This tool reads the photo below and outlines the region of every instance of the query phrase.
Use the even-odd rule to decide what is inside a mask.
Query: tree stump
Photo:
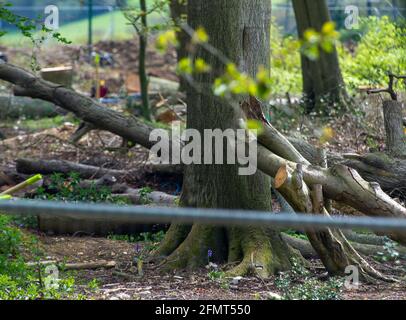
[[[406,142],[404,128],[403,124],[402,109],[402,103],[397,101],[389,100],[383,101],[383,108],[384,120],[386,135],[386,147],[389,154],[396,157],[406,157]]]

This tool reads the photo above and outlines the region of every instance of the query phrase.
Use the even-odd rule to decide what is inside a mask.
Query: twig
[[[397,79],[406,79],[406,76],[400,75],[396,75],[390,72],[388,72],[389,81],[388,86],[387,88],[381,89],[373,89],[367,90],[367,93],[370,94],[385,93],[389,93],[393,101],[397,101],[398,97],[393,87],[394,85],[394,80]]]

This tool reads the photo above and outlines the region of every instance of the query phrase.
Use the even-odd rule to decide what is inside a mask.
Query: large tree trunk
[[[248,226],[244,228],[222,228],[200,225],[193,225],[189,233],[180,231],[180,226],[172,225],[158,253],[169,254],[164,265],[168,269],[199,266],[207,264],[207,252],[210,248],[214,253],[213,261],[243,261],[229,273],[234,274],[242,274],[253,272],[265,276],[290,267],[290,258],[296,254],[282,239],[278,232],[272,230],[260,229]],[[211,44],[240,66],[242,70],[254,75],[260,65],[268,65],[269,57],[270,1],[266,0],[243,1],[235,0],[227,0],[210,2],[202,0],[189,0],[189,9],[188,13],[189,23],[192,27],[203,26],[209,34]],[[181,201],[184,206],[195,207],[271,210],[270,178],[260,172],[251,176],[239,176],[237,165],[191,165],[186,167],[183,190]],[[238,129],[238,118],[238,102],[234,105],[221,101],[207,92],[203,94],[191,88],[188,93],[188,128],[196,129],[203,135],[203,129]],[[195,81],[201,85],[212,83],[217,74],[223,70],[224,66],[218,59],[200,48],[197,55],[204,58],[213,68],[214,72],[196,77]],[[180,246],[170,246],[172,241]],[[178,235],[174,241],[174,234]]]
[[[328,112],[326,108],[326,100],[331,104],[342,104],[346,102],[347,96],[340,68],[336,49],[334,48],[333,52],[328,53],[321,50],[319,58],[315,61],[311,60],[302,53],[301,57],[303,84],[303,91],[308,111],[314,110]],[[298,34],[301,39],[305,31],[310,28],[321,31],[323,24],[331,20],[327,5],[326,0],[293,0],[293,5],[296,18]]]

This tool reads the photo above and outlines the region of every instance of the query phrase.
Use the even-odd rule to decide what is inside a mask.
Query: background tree
[[[406,20],[406,0],[396,0],[395,3],[396,1],[395,5],[397,5],[399,12],[401,16],[401,18]]]
[[[142,105],[141,106],[141,113],[144,118],[151,121],[151,114],[148,91],[149,83],[149,79],[147,74],[146,65],[146,54],[148,43],[148,26],[147,17],[150,12],[147,9],[146,0],[139,0],[139,11],[131,8],[127,5],[127,1],[123,0],[117,0],[117,4],[122,10],[124,15],[129,22],[134,28],[138,36],[139,40],[138,72],[139,76]],[[157,9],[154,6],[153,10]]]
[[[317,59],[312,59],[307,55],[302,52],[301,57],[304,97],[308,112],[315,109],[325,109],[328,101],[330,104],[346,104],[347,96],[339,64],[337,51],[333,45],[329,53],[324,50],[320,50]],[[320,32],[325,24],[331,20],[327,4],[325,0],[292,0],[297,24],[298,34],[301,39],[306,38],[306,32],[310,29]]]
[[[174,269],[196,267],[207,264],[207,251],[213,251],[213,261],[243,261],[230,273],[241,274],[253,271],[265,276],[290,267],[290,258],[296,254],[281,238],[280,234],[276,231],[250,227],[242,228],[225,228],[196,224],[191,227],[173,224],[170,228],[165,239],[156,254],[160,256],[166,256],[166,268]],[[207,1],[203,0],[189,0],[188,9],[188,22],[194,29],[202,25],[210,36],[211,44],[238,65],[240,69],[254,76],[260,65],[268,66],[270,49],[270,34],[271,2],[267,0],[242,1],[238,0]],[[186,167],[181,204],[188,207],[271,210],[271,196],[270,179],[260,172],[252,176],[239,176],[237,165],[191,165]],[[206,88],[207,84],[213,83],[215,79],[224,69],[223,62],[200,47],[197,54],[212,66],[212,72],[195,76],[195,81],[203,90],[189,89],[187,94],[188,108],[187,127],[197,129],[202,135],[204,129],[238,129],[236,110],[240,108],[238,102],[230,104],[211,95],[211,87]],[[257,266],[257,270],[250,270],[253,265]]]
[[[179,44],[177,47],[177,57],[178,61],[188,56],[187,43],[188,45],[189,38],[188,34],[180,26],[187,21],[187,0],[170,0],[169,4],[171,17],[174,23],[174,24],[178,26],[177,37]],[[183,93],[186,89],[187,84],[184,78],[180,77],[180,85],[179,90]]]

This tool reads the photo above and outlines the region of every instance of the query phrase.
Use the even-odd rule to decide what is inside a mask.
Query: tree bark
[[[173,269],[205,265],[208,261],[207,253],[210,248],[214,254],[212,260],[217,262],[226,261],[232,262],[241,261],[239,265],[230,271],[230,274],[245,274],[251,272],[266,276],[278,271],[287,269],[291,266],[290,258],[296,255],[290,247],[286,245],[278,232],[249,226],[245,228],[221,228],[194,224],[182,243],[178,238],[175,242],[181,244],[170,253],[167,249],[174,237],[174,233],[179,233],[182,238],[185,234],[179,231],[179,225],[172,225],[162,245],[169,254],[162,268]],[[240,69],[254,76],[260,64],[268,65],[269,59],[270,1],[264,0],[245,1],[233,0],[213,1],[189,0],[188,20],[191,26],[195,28],[200,25],[205,28],[210,37],[211,44],[238,65]],[[190,165],[185,168],[184,184],[181,200],[183,206],[192,207],[250,209],[271,210],[270,178],[259,172],[252,176],[239,176],[237,165]],[[188,110],[187,127],[196,129],[203,135],[203,129],[238,129],[238,102],[232,104],[221,101],[207,92],[203,94],[191,88],[188,92]],[[200,85],[212,83],[217,75],[225,68],[218,58],[199,48],[198,55],[212,66],[212,73],[196,76],[194,80]],[[159,254],[164,250],[158,250]]]
[[[300,251],[303,256],[307,259],[314,259],[319,257],[317,253],[314,249],[309,241],[291,236],[287,234],[282,234],[283,239],[289,244],[296,249]],[[384,252],[384,245],[366,244],[356,242],[352,242],[351,245],[358,251],[364,255],[369,256],[377,256],[378,252]],[[403,247],[396,247],[396,249],[400,254],[399,259],[406,260],[406,249]]]
[[[49,174],[60,173],[68,175],[73,172],[78,173],[81,178],[88,179],[93,179],[100,178],[106,175],[116,176],[117,178],[127,176],[125,175],[131,174],[127,171],[123,170],[119,170],[109,169],[87,165],[75,163],[67,161],[61,160],[43,160],[21,159],[16,159],[16,168],[18,173],[29,174]]]
[[[142,114],[147,120],[151,120],[151,112],[149,100],[149,95],[148,91],[149,85],[149,80],[146,69],[146,54],[148,42],[147,17],[147,7],[146,0],[140,0],[140,8],[144,13],[141,18],[142,30],[138,30],[139,42],[140,46],[139,57],[139,75],[141,91],[142,101]]]
[[[392,157],[384,153],[376,152],[363,155],[355,154],[347,154],[341,155],[336,153],[328,152],[327,155],[328,162],[330,166],[341,164],[354,169],[368,182],[377,182],[385,192],[392,195],[395,195],[402,192],[405,188],[406,182],[406,160],[398,158]],[[311,164],[316,165],[318,164],[318,153],[317,148],[303,140],[291,137],[287,139]]]
[[[325,113],[329,111],[326,107],[326,101],[330,102],[330,108],[335,109],[334,104],[343,105],[348,97],[345,88],[339,64],[336,48],[330,53],[320,50],[319,58],[315,61],[311,60],[302,53],[301,57],[303,84],[303,91],[306,104],[308,111],[321,111]],[[304,33],[307,29],[312,28],[320,32],[324,23],[331,21],[327,5],[326,0],[293,0],[293,6],[296,18],[298,33],[299,37],[303,38]]]
[[[315,250],[322,261],[330,275],[344,275],[347,266],[351,265],[355,265],[359,268],[360,275],[364,280],[369,281],[376,279],[386,279],[383,275],[377,271],[372,267],[358,254],[347,240],[340,230],[333,230],[329,229],[323,230],[315,230],[307,229],[306,233],[312,246]],[[275,178],[275,188],[280,191],[285,198],[294,208],[298,212],[322,214],[326,216],[330,216],[324,206],[322,188],[320,184],[313,185],[311,191],[303,180],[302,164],[298,164],[294,171],[290,171],[287,166],[282,166],[278,171]]]
[[[402,108],[402,103],[397,101],[389,100],[385,100],[383,103],[383,108],[384,122],[386,134],[386,146],[388,153],[395,157],[402,157],[406,156],[406,140],[403,123]]]

